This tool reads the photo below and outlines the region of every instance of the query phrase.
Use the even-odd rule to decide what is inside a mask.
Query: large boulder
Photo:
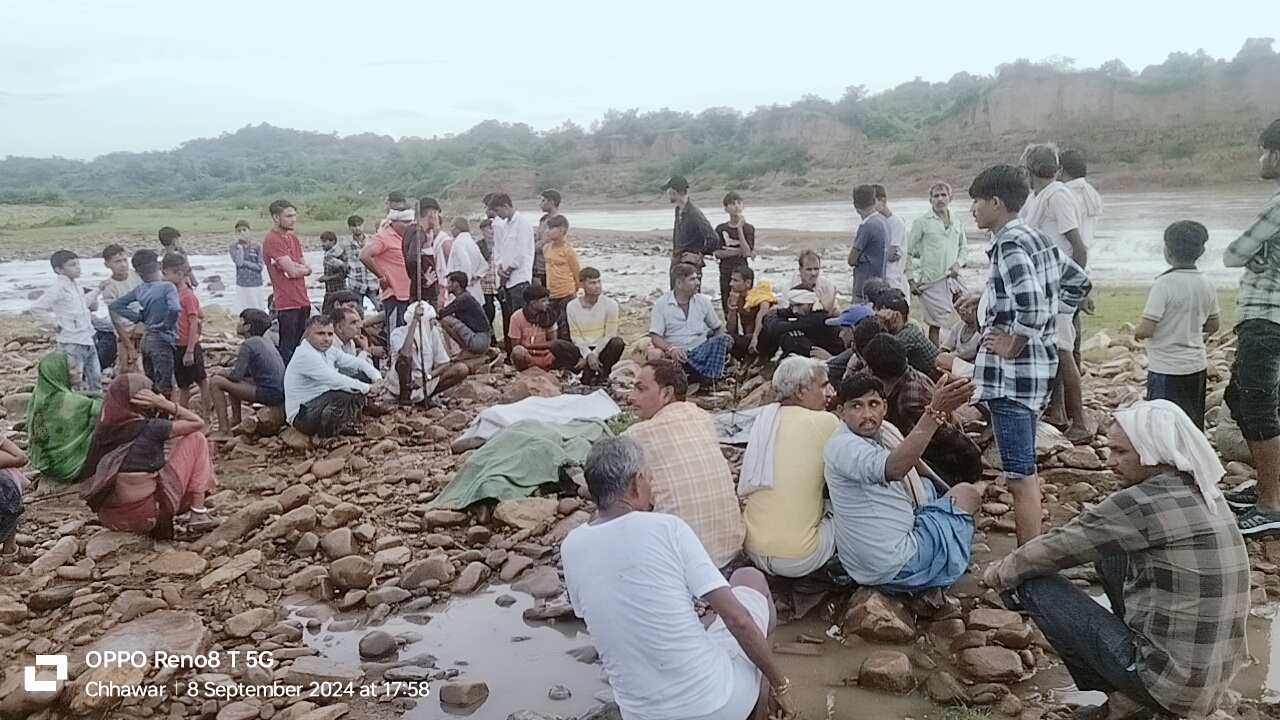
[[[530,368],[517,374],[502,393],[501,403],[512,403],[530,397],[554,397],[562,395],[561,382],[555,375],[539,368]]]
[[[898,651],[882,650],[873,653],[865,659],[859,671],[858,680],[861,687],[897,694],[904,694],[911,691],[915,685],[915,679],[912,673],[910,661],[906,655]]]
[[[510,499],[499,502],[494,511],[494,517],[500,521],[519,530],[531,530],[543,525],[550,525],[557,517],[559,502],[557,498],[543,497],[533,497],[529,498]]]
[[[981,682],[1014,682],[1022,679],[1026,669],[1018,652],[1004,647],[985,646],[962,650],[959,654],[958,661],[959,667],[975,680]]]
[[[909,642],[916,637],[917,631],[914,615],[899,601],[873,589],[863,588],[852,597],[842,623],[844,635],[856,635],[864,639],[878,642],[895,643]]]

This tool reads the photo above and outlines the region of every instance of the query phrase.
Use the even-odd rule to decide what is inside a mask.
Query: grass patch
[[[1095,302],[1096,312],[1092,315],[1083,315],[1082,320],[1083,339],[1087,339],[1101,330],[1116,332],[1124,323],[1138,324],[1149,292],[1149,288],[1125,288],[1095,287],[1091,295]],[[1228,328],[1234,325],[1237,289],[1219,289],[1218,294],[1221,311],[1220,319],[1222,328]]]
[[[945,708],[938,716],[939,720],[989,720],[991,713],[988,709],[961,705],[959,706]]]

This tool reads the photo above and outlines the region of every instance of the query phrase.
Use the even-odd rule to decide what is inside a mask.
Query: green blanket
[[[594,420],[576,420],[566,424],[550,423],[534,420],[521,420],[498,433],[475,452],[440,495],[430,504],[433,508],[462,509],[482,499],[491,498],[499,500],[528,497],[541,485],[558,483],[560,467],[583,464],[592,444],[612,434],[603,421]]]

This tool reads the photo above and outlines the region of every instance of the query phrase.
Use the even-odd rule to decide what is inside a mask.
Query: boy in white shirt
[[[1172,267],[1157,278],[1151,289],[1140,321],[1134,333],[1136,339],[1145,339],[1148,358],[1147,400],[1167,399],[1181,407],[1201,431],[1204,425],[1207,364],[1204,337],[1218,330],[1220,310],[1216,290],[1196,266],[1196,262],[1203,253],[1208,239],[1207,229],[1195,221],[1178,221],[1169,226],[1164,233],[1165,259]]]
[[[57,277],[56,283],[36,300],[30,311],[37,320],[56,328],[57,349],[65,353],[82,368],[83,377],[79,389],[91,392],[101,392],[101,367],[97,352],[91,311],[95,306],[100,291],[85,292],[76,282],[81,274],[78,256],[69,250],[58,250],[51,255],[50,262]]]

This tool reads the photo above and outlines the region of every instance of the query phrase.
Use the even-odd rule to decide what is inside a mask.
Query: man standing
[[[277,200],[268,207],[274,224],[263,240],[263,256],[272,286],[279,330],[279,348],[281,356],[287,366],[303,337],[311,309],[305,278],[312,273],[312,268],[304,262],[301,244],[294,230],[298,213],[294,205],[286,200]]]
[[[689,183],[684,176],[676,175],[671,177],[663,187],[670,202],[675,205],[675,219],[673,235],[672,267],[683,262],[700,269],[704,263],[704,255],[713,251],[718,245],[716,234],[703,212],[691,201],[689,194]]]
[[[547,280],[547,275],[543,251],[548,241],[548,221],[560,215],[561,194],[556,189],[549,189],[541,192],[540,207],[543,214],[535,231],[535,254],[532,274],[535,282],[546,286]]]
[[[719,270],[722,311],[726,319],[729,317],[732,274],[737,270],[749,266],[749,260],[755,257],[755,227],[746,221],[743,212],[743,199],[737,192],[731,191],[723,198],[723,206],[730,219],[714,228],[717,239],[716,249],[713,254],[719,261]]]
[[[889,229],[890,240],[886,256],[886,278],[892,287],[900,289],[906,296],[910,291],[905,269],[907,262],[907,250],[905,246],[906,226],[902,218],[893,213],[889,207],[885,187],[879,184],[873,184],[876,194],[876,212],[885,218]]]
[[[653,511],[657,494],[644,450],[631,438],[610,438],[595,444],[583,467],[589,491],[598,508],[595,519],[569,533],[561,547],[567,591],[576,614],[584,619],[595,641],[621,711],[629,718],[660,720],[689,717],[738,719],[766,716],[770,699],[779,705],[781,720],[791,720],[797,713],[789,682],[773,657],[770,639],[776,616],[766,578],[756,569],[740,568],[726,582],[688,525],[679,518]],[[700,598],[715,612],[716,620],[704,629],[693,599]]]
[[[853,298],[855,303],[865,302],[870,299],[864,289],[867,282],[874,278],[885,278],[889,244],[891,239],[888,224],[885,217],[876,212],[877,201],[874,185],[861,185],[853,190],[853,203],[856,211],[862,220],[848,258],[848,264],[854,271]]]
[[[915,219],[907,237],[907,249],[910,271],[910,293],[919,297],[922,317],[929,329],[929,339],[935,346],[939,344],[941,328],[950,325],[953,302],[952,281],[959,276],[959,268],[967,262],[968,246],[967,238],[959,217],[950,213],[951,189],[950,184],[939,182],[930,186],[929,195],[932,212]]]
[[[1276,192],[1264,207],[1252,225],[1228,247],[1224,255],[1226,267],[1245,267],[1237,300],[1236,332],[1238,345],[1225,398],[1232,414],[1249,446],[1257,473],[1257,490],[1226,494],[1229,503],[1245,511],[1239,516],[1239,528],[1244,535],[1280,530],[1280,192]],[[1260,175],[1264,180],[1280,181],[1280,119],[1270,125],[1261,135]]]
[[[362,300],[367,297],[374,309],[380,308],[380,290],[378,280],[360,260],[360,256],[366,242],[367,236],[364,230],[364,219],[358,215],[348,216],[347,225],[350,235],[339,242],[343,244],[342,255],[347,266],[347,289],[361,296]]]
[[[1017,538],[1020,546],[1041,533],[1042,512],[1035,446],[1037,418],[1047,402],[1057,370],[1057,311],[1060,299],[1075,307],[1089,290],[1089,282],[1074,264],[1065,263],[1056,246],[1044,235],[1017,217],[1028,195],[1028,188],[1017,168],[1005,164],[984,169],[969,186],[973,214],[979,228],[990,231],[990,269],[979,321],[985,336],[975,362],[976,401],[984,401],[988,407],[1006,481],[1013,496]]]
[[[235,267],[236,303],[235,309],[237,313],[247,309],[267,310],[266,289],[263,282],[262,273],[264,267],[262,247],[251,239],[250,224],[245,220],[239,220],[235,225],[236,242],[230,246],[229,253]]]
[[[405,262],[403,247],[403,236],[415,217],[414,210],[390,210],[386,218],[388,224],[375,235],[361,251],[360,261],[378,280],[384,317],[383,336],[389,344],[391,331],[405,323],[405,309],[410,301],[411,285]]]
[[[335,337],[332,319],[324,315],[318,315],[305,322],[305,342],[300,343],[295,354],[296,361],[288,364],[284,377],[286,421],[297,430],[311,436],[330,437],[355,429],[368,397],[382,391],[384,384],[381,375],[372,364],[341,351],[331,352]],[[338,369],[357,370],[374,381],[368,384],[342,373]]]
[[[672,290],[658,298],[654,303],[649,334],[654,347],[649,352],[649,360],[669,359],[678,363],[699,382],[716,380],[723,377],[732,340],[727,334],[708,297],[699,292],[701,279],[699,269],[691,264],[679,263],[671,269]]]
[[[745,538],[745,529],[728,463],[720,451],[711,414],[686,399],[688,379],[678,363],[666,359],[647,362],[640,370],[629,399],[642,421],[627,429],[623,436],[638,442],[644,449],[651,464],[655,511],[676,516],[688,523],[717,567],[725,567],[739,555]]]
[[[1063,184],[1075,194],[1080,210],[1080,232],[1086,249],[1091,248],[1095,238],[1098,218],[1102,215],[1104,207],[1102,199],[1097,191],[1086,179],[1087,171],[1086,159],[1082,150],[1066,150],[1061,152],[1059,159],[1060,165],[1060,177]]]
[[[422,198],[418,202],[416,215],[406,227],[401,237],[401,251],[405,264],[405,272],[409,280],[409,300],[416,301],[425,298],[434,305],[438,302],[440,277],[445,263],[437,260],[444,243],[449,241],[448,234],[442,231],[440,205],[432,198]]]
[[[524,290],[531,283],[534,254],[534,230],[526,217],[514,209],[510,196],[505,193],[487,195],[486,206],[500,222],[494,221],[495,247],[493,261],[498,270],[504,329],[504,334],[512,314],[524,307]],[[509,351],[510,341],[504,341]]]
[[[1061,182],[1056,179],[1059,169],[1058,151],[1055,144],[1031,144],[1023,153],[1022,162],[1029,175],[1033,194],[1019,215],[1025,222],[1048,237],[1058,249],[1063,257],[1071,260],[1081,269],[1087,268],[1087,250],[1081,231],[1080,208],[1074,194]],[[1079,368],[1072,353],[1075,344],[1074,309],[1060,308],[1056,311],[1061,315],[1057,320],[1059,362],[1057,378],[1069,426],[1065,432],[1067,439],[1077,444],[1085,444],[1092,440],[1096,429],[1090,426],[1083,407],[1082,389]],[[1062,362],[1065,357],[1071,362]]]

